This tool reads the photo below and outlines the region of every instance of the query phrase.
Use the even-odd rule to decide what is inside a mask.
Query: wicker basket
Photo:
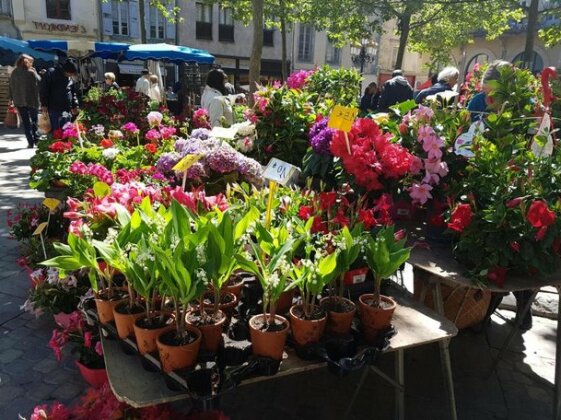
[[[445,316],[455,324],[458,329],[462,329],[476,325],[483,321],[488,309],[491,298],[491,292],[487,290],[468,288],[461,286],[451,287],[445,284],[441,284],[443,303]],[[424,281],[415,276],[414,283],[414,296],[419,301]],[[431,288],[428,288],[424,303],[428,307],[435,310]],[[434,287],[429,285],[425,283],[426,287]]]

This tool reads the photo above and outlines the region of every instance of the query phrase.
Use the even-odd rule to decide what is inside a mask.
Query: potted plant
[[[332,237],[330,245],[338,250],[336,267],[332,275],[334,281],[329,286],[329,295],[320,301],[322,308],[326,311],[328,318],[326,327],[327,331],[335,334],[347,334],[350,330],[356,309],[356,305],[349,299],[343,297],[345,287],[344,276],[350,269],[359,256],[361,247],[366,240],[363,234],[363,229],[361,224],[357,224],[351,232],[345,225],[337,234]]]
[[[327,319],[325,312],[316,302],[326,285],[332,281],[334,277],[338,254],[336,250],[330,253],[321,244],[322,237],[310,233],[313,222],[311,217],[306,223],[303,230],[299,229],[302,234],[302,241],[304,248],[303,257],[293,265],[293,277],[295,286],[299,289],[302,303],[292,306],[289,312],[293,339],[297,346],[302,346],[319,341],[324,331]]]
[[[174,370],[193,366],[196,362],[203,335],[200,330],[187,322],[188,305],[202,295],[206,287],[206,274],[198,257],[208,237],[208,223],[198,223],[195,231],[191,229],[191,217],[185,208],[173,199],[168,212],[171,217],[167,217],[167,221],[162,238],[158,244],[152,244],[157,269],[162,280],[162,291],[173,300],[175,311],[175,329],[165,332],[158,337],[157,344],[163,371],[168,372]]]
[[[410,253],[410,248],[405,247],[406,239],[404,231],[394,232],[394,226],[383,227],[376,233],[369,236],[365,247],[366,261],[374,276],[374,289],[373,294],[364,294],[359,297],[360,313],[365,338],[370,343],[374,343],[379,332],[389,327],[396,305],[395,301],[389,297],[380,295],[381,281],[391,276],[408,260]]]
[[[59,363],[62,358],[62,351],[65,345],[69,342],[75,343],[71,353],[78,354],[78,359],[75,363],[86,382],[95,387],[99,387],[108,381],[103,355],[103,349],[100,340],[98,328],[87,324],[81,312],[76,310],[71,314],[69,324],[65,327],[57,327],[53,331],[49,346],[53,351]]]
[[[253,354],[272,358],[276,360],[281,360],[289,328],[289,322],[283,317],[276,314],[278,301],[283,292],[293,287],[295,283],[288,283],[289,278],[292,273],[291,261],[295,246],[297,242],[291,235],[285,225],[267,230],[262,224],[256,224],[254,231],[255,241],[251,239],[248,241],[253,253],[246,255],[241,254],[237,256],[242,268],[256,276],[263,289],[263,313],[250,318],[249,325]]]

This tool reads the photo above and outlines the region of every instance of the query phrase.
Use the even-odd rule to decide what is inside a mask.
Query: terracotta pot
[[[323,334],[327,320],[327,316],[324,315],[321,319],[315,320],[305,320],[296,315],[295,309],[302,310],[302,304],[298,305],[291,306],[289,313],[290,315],[290,323],[294,342],[299,346],[304,346],[311,343],[318,342]]]
[[[250,334],[253,354],[259,356],[269,357],[275,360],[281,360],[289,330],[289,322],[283,317],[276,314],[274,319],[284,324],[284,329],[277,331],[263,331],[256,328],[255,325],[256,320],[262,319],[265,314],[260,314],[252,317],[249,322]]]
[[[72,314],[67,314],[63,312],[61,312],[52,315],[56,324],[64,329],[66,329],[70,327]]]
[[[186,330],[197,336],[196,340],[191,343],[179,346],[169,345],[161,342],[162,337],[175,331],[175,329],[162,333],[157,340],[157,345],[162,369],[166,374],[174,370],[186,368],[194,366],[196,363],[201,342],[201,337],[202,335],[199,329],[189,325],[186,325]]]
[[[376,308],[369,305],[373,298],[373,294],[362,294],[359,298],[360,317],[362,322],[364,336],[367,342],[374,344],[379,333],[389,327],[396,307],[396,303],[392,298],[385,296],[381,296],[381,300],[389,304],[391,306],[384,308]]]
[[[236,295],[230,292],[226,292],[222,291],[220,296],[224,296],[225,294],[230,295],[231,299],[229,303],[223,303],[219,304],[219,309],[226,315],[228,319],[230,319],[236,306],[237,306],[238,302]],[[204,307],[207,309],[214,309],[214,303],[203,303]],[[209,293],[204,296],[207,297],[209,296],[214,297],[214,294]]]
[[[147,318],[143,316],[135,320],[133,327],[138,350],[141,355],[158,351],[156,340],[162,333],[174,328],[174,324],[169,322],[164,326],[152,329],[143,327],[137,325],[138,322]],[[168,315],[163,317],[168,321],[173,318]],[[160,316],[160,312],[154,312],[153,316],[156,317]]]
[[[289,311],[293,304],[293,300],[295,292],[295,289],[291,289],[287,291],[282,292],[277,302],[277,307],[276,312],[279,314],[285,314]]]
[[[326,332],[343,335],[349,333],[356,310],[356,305],[351,300],[340,297],[339,298],[333,297],[326,297],[320,300],[320,305],[323,307],[327,314]],[[330,300],[337,300],[335,299],[344,301],[352,306],[352,310],[345,312],[337,312],[332,310],[328,310],[324,306],[330,302]]]
[[[137,319],[143,317],[145,313],[142,307],[133,307],[135,308],[139,308],[140,312],[131,314],[127,313],[120,313],[118,310],[127,306],[128,302],[125,301],[120,303],[113,308],[113,313],[117,331],[120,338],[122,339],[126,338],[130,336],[134,336],[134,324]]]
[[[127,300],[121,297],[111,300],[104,299],[100,297],[96,297],[95,300],[98,317],[101,324],[106,324],[114,320],[113,310],[115,306]],[[103,292],[97,295],[100,296]]]
[[[99,388],[109,381],[108,380],[107,372],[105,368],[99,369],[93,369],[86,366],[78,361],[75,361],[75,364],[78,368],[82,376],[86,382],[95,388]]]
[[[226,285],[222,287],[221,291],[224,292],[228,292],[233,293],[236,297],[238,301],[241,299],[243,284],[244,286],[244,281],[243,277],[234,275],[230,278],[232,279],[233,277],[236,281],[234,284]]]
[[[189,325],[198,328],[202,334],[200,349],[209,352],[216,353],[218,350],[222,341],[222,332],[227,319],[226,315],[219,309],[219,313],[220,321],[213,324],[200,325],[193,320],[193,316],[198,316],[199,312],[200,311],[196,310],[187,312],[186,323]],[[213,312],[207,309],[205,313],[210,314]]]

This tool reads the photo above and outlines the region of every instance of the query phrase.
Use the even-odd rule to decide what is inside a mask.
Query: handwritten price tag
[[[42,203],[44,205],[51,211],[49,212],[54,212],[55,209],[59,206],[60,202],[60,200],[53,198],[45,198]]]
[[[349,132],[356,117],[358,113],[358,109],[336,105],[333,109],[329,117],[328,124],[329,128],[337,129],[345,132]]]
[[[187,155],[178,162],[172,169],[175,171],[183,172],[190,168],[191,166],[200,160],[203,156],[204,155],[196,154],[191,154]]]
[[[32,235],[40,235],[47,226],[48,224],[48,222],[43,222],[39,224],[35,230]]]
[[[300,169],[295,166],[276,158],[272,158],[269,162],[264,171],[264,178],[265,178],[271,181],[274,181],[284,186],[288,184],[295,176],[300,173]]]

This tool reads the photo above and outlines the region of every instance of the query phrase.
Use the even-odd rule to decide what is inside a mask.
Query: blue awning
[[[56,61],[57,57],[53,54],[48,53],[35,50],[30,47],[28,42],[11,38],[0,36],[0,49],[11,51],[13,55],[26,54],[31,56],[37,60],[42,60],[46,62],[52,62]],[[13,57],[8,57],[8,54],[0,54],[2,56],[2,64],[7,65],[14,65],[15,60],[10,59]],[[3,62],[5,60],[3,59],[10,60],[10,62]]]
[[[36,50],[42,51],[53,52],[66,56],[69,50],[68,41],[64,40],[29,40],[28,42],[30,47]]]
[[[96,57],[100,57],[104,59],[117,59],[131,46],[125,43],[105,42],[94,42],[94,52],[89,56]]]
[[[183,46],[172,45],[164,43],[157,44],[143,44],[131,45],[127,51],[123,55],[121,59],[130,61],[137,60],[159,60],[177,63],[182,62],[193,62],[212,64],[214,61],[214,57],[208,51],[190,48]]]

